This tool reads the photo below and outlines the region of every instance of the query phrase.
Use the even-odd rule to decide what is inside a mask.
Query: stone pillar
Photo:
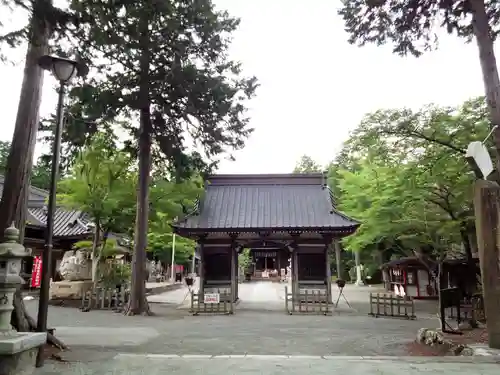
[[[19,237],[19,232],[13,225],[6,229],[4,233],[5,242],[0,245],[0,375],[28,374],[34,371],[37,352],[39,347],[46,343],[47,337],[47,332],[37,333],[32,333],[16,332],[10,324],[13,308],[13,299],[15,291],[23,283],[23,279],[19,275],[23,258],[30,255],[23,246],[18,243]]]
[[[486,320],[486,326],[488,334],[488,343],[491,348],[500,349],[500,288],[499,284],[500,276],[500,242],[499,238],[500,232],[500,188],[496,183],[482,180],[478,180],[475,184],[474,195],[474,202],[476,226],[482,283],[482,287]]]
[[[326,285],[327,299],[327,303],[331,303],[332,301],[332,292],[331,288],[332,284],[331,272],[330,263],[330,253],[331,245],[327,245],[325,248],[325,252],[326,272]]]

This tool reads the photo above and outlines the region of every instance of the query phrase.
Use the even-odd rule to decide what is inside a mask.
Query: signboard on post
[[[40,256],[35,256],[33,259],[32,273],[31,278],[31,285],[29,285],[33,288],[39,288],[41,284],[42,261],[42,260]]]
[[[205,293],[204,296],[204,303],[207,304],[216,304],[220,303],[220,294],[218,293]]]

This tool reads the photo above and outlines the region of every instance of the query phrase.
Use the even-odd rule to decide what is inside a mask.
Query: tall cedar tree
[[[43,55],[48,53],[50,37],[55,34],[60,34],[71,18],[67,13],[53,6],[52,0],[4,0],[1,4],[2,10],[13,9],[21,9],[29,13],[29,23],[21,29],[4,34],[0,34],[0,45],[6,44],[13,48],[18,47],[24,43],[28,45],[25,60],[24,73],[13,137],[6,165],[4,187],[0,203],[0,237],[3,237],[4,231],[13,221],[20,231],[20,242],[23,244],[28,195],[39,116],[39,110],[41,99],[41,90],[43,82],[43,72],[38,63],[38,59]],[[28,331],[36,329],[36,322],[29,316],[23,303],[20,290],[14,296],[14,310],[12,316],[12,325],[19,331]],[[65,346],[49,334],[48,341],[61,347]],[[0,59],[5,60],[4,49],[1,50]]]
[[[73,0],[71,7],[80,19],[93,21],[80,28],[76,36],[84,58],[94,62],[98,72],[90,83],[72,91],[86,107],[86,115],[91,118],[100,118],[108,121],[125,117],[131,119],[139,118],[139,129],[132,129],[134,137],[138,140],[136,148],[139,159],[139,175],[136,224],[132,270],[132,286],[130,303],[125,313],[130,315],[150,313],[145,294],[145,270],[149,208],[148,199],[151,167],[155,153],[163,158],[177,178],[185,178],[204,165],[203,160],[210,160],[229,149],[238,149],[244,147],[244,139],[251,133],[244,103],[254,95],[257,85],[255,77],[247,78],[242,77],[240,64],[230,60],[227,55],[231,35],[237,28],[240,20],[230,17],[227,12],[217,11],[210,0],[189,0],[167,1],[142,0],[104,1]],[[185,136],[189,136],[204,154],[188,153],[185,143]]]
[[[497,170],[500,170],[500,83],[494,50],[494,43],[500,31],[500,2],[492,0],[342,0],[343,5],[339,12],[345,21],[346,31],[350,34],[349,43],[363,45],[370,43],[381,45],[388,43],[394,44],[393,52],[402,56],[410,54],[418,57],[425,51],[431,50],[437,46],[437,33],[440,27],[450,34],[454,34],[469,41],[475,38],[477,43],[485,90],[492,126],[499,125],[494,132],[494,136],[497,159]]]

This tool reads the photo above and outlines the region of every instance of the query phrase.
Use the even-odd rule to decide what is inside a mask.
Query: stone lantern
[[[17,288],[21,286],[23,279],[19,276],[21,269],[22,259],[31,253],[18,243],[19,237],[19,231],[12,225],[4,231],[5,242],[0,244],[0,374],[4,375],[27,374],[31,373],[34,369],[35,361],[38,348],[46,342],[47,336],[47,332],[18,332],[13,329],[11,325],[11,315],[14,308],[13,303],[14,294]]]
[[[11,314],[14,308],[13,303],[14,294],[17,288],[24,282],[20,275],[22,259],[31,254],[22,245],[18,243],[19,237],[19,230],[12,225],[4,231],[5,242],[0,244],[0,335],[12,334],[18,335],[12,328],[10,323],[11,319]]]

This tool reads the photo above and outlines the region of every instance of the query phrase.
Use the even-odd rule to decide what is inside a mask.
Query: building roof
[[[61,208],[57,208],[54,217],[54,237],[68,237],[79,236],[91,233],[91,229],[88,225],[90,221],[87,215],[77,210],[69,210]],[[45,190],[30,186],[28,201],[28,205],[27,222],[29,226],[42,228],[46,226],[47,212],[46,203],[49,193]],[[3,193],[4,177],[0,175],[0,195]]]
[[[179,231],[250,231],[266,229],[272,231],[299,231],[332,230],[353,231],[359,226],[358,222],[341,213],[334,207],[332,194],[326,185],[324,174],[320,173],[304,174],[233,175],[214,175],[208,178],[204,197],[199,202],[195,211],[183,219],[173,225]]]
[[[87,215],[77,210],[68,210],[61,208],[57,208],[54,217],[54,230],[53,235],[56,237],[67,237],[80,236],[88,234],[91,234],[90,220],[88,219]],[[41,208],[28,208],[29,214],[33,217],[44,227],[46,226],[47,214],[46,206]]]

